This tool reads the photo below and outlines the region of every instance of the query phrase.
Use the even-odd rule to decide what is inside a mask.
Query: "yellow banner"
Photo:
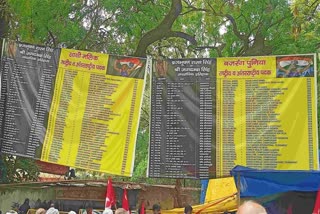
[[[252,78],[271,78],[276,77],[276,59],[273,55],[269,57],[250,57],[232,58],[234,57],[226,58],[217,58],[217,79],[240,79],[247,78],[245,79]]]
[[[133,167],[135,144],[137,133],[140,109],[144,84],[144,75],[145,61],[141,59],[124,57],[120,59],[104,54],[86,52],[66,49],[62,49],[56,81],[54,94],[49,116],[48,126],[43,149],[41,160],[68,166],[103,172],[125,176],[131,176]],[[114,69],[121,66],[138,76],[143,78],[136,78],[129,76],[123,76]],[[142,75],[138,73],[142,71]]]
[[[63,69],[80,71],[93,73],[104,74],[106,73],[106,68],[108,59],[108,55],[104,54],[91,52],[74,50],[70,49],[61,49],[60,59],[59,64],[59,68]]]
[[[271,70],[271,76],[245,76],[241,75],[229,76],[219,75],[219,70],[236,70],[236,64],[229,67],[229,62],[252,62],[252,58],[226,59],[218,60],[217,101],[217,151],[216,160],[218,177],[230,175],[230,170],[236,165],[241,165],[259,169],[300,170],[313,170],[318,169],[318,150],[316,106],[316,91],[314,55],[303,55],[301,56],[267,57],[254,57],[262,62],[267,62],[259,70]]]

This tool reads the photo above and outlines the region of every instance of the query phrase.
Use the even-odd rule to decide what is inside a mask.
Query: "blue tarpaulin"
[[[231,175],[234,177],[237,188],[240,189],[240,197],[260,197],[280,193],[292,191],[302,191],[306,192],[313,191],[318,191],[320,186],[320,171],[311,170],[307,171],[299,170],[294,171],[290,170],[258,170],[246,167],[240,166],[235,166],[231,171]]]
[[[208,185],[209,180],[207,179],[205,180],[201,180],[201,187],[200,200],[200,204],[204,204],[206,196],[206,193]]]

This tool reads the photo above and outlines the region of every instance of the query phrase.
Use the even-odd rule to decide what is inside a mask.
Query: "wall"
[[[25,198],[29,198],[30,202],[30,206],[33,207],[39,198],[42,202],[46,200],[48,202],[51,200],[55,199],[55,191],[53,187],[42,189],[37,188],[37,189],[23,186],[25,187],[16,187],[13,189],[8,188],[8,187],[5,189],[1,188],[0,191],[0,210],[3,213],[7,211],[12,209],[11,207],[14,202],[19,203],[20,205],[24,203]]]
[[[138,203],[137,207],[140,207],[141,202],[144,201],[145,203],[145,208],[148,209],[152,209],[153,204],[159,204],[163,210],[174,209],[172,208],[178,207],[177,196],[177,192],[173,185],[171,188],[167,186],[147,186],[142,190],[141,190],[138,196]],[[199,204],[200,196],[200,188],[181,188],[181,192],[180,197],[182,203],[182,207],[188,204],[193,205]]]

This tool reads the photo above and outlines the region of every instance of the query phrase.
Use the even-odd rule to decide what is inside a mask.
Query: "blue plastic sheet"
[[[201,180],[201,185],[200,200],[200,204],[204,204],[206,196],[206,193],[208,185],[209,180],[205,179],[207,180]]]
[[[295,191],[318,191],[320,186],[320,171],[305,171],[299,170],[295,171],[281,170],[258,170],[241,166],[235,166],[231,171],[231,175],[234,177],[238,190],[240,189],[240,197],[258,197],[280,193],[284,192]],[[240,179],[240,182],[237,180]]]

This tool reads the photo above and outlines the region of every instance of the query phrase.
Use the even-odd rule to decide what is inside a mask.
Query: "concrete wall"
[[[143,189],[143,191],[142,189],[138,195],[138,204],[137,206],[138,208],[143,200],[145,203],[145,208],[148,209],[152,209],[153,204],[157,204],[161,205],[161,209],[165,210],[172,209],[178,207],[178,202],[177,195],[176,191],[174,187],[169,188],[164,186],[148,186]],[[181,193],[180,198],[182,205],[183,206],[188,205],[186,204],[193,205],[199,204],[200,198],[200,189],[185,188],[181,188]]]
[[[30,202],[30,206],[33,207],[39,198],[42,202],[46,200],[47,202],[55,199],[55,192],[54,188],[51,187],[43,189],[36,188],[20,187],[16,187],[13,189],[8,188],[4,189],[0,188],[0,210],[3,213],[7,211],[12,209],[11,207],[14,202],[19,203],[20,205],[24,203],[25,198],[29,198]]]

